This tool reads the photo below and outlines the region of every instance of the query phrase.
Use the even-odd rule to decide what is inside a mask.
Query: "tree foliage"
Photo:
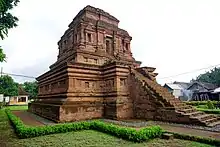
[[[2,48],[1,47],[0,45],[0,62],[6,61],[6,55],[4,53]]]
[[[25,82],[23,85],[25,91],[29,93],[29,97],[30,99],[34,99],[37,98],[38,90],[38,86],[36,81],[32,82]]]
[[[18,5],[16,4],[20,1],[18,0],[0,0],[0,38],[3,40],[8,34],[8,30],[17,26],[17,24],[18,18],[14,16],[10,13],[9,14],[9,10],[13,9],[13,8]],[[1,48],[0,55],[0,62],[1,62],[5,61],[6,55],[4,54],[2,49]]]
[[[211,83],[216,85],[219,86],[220,86],[220,68],[216,68],[212,69],[213,70],[207,72],[203,74],[200,74],[196,79],[196,81],[205,82]]]
[[[0,77],[0,94],[4,94],[6,96],[17,96],[18,94],[18,83],[14,82],[14,80],[12,79],[13,78],[7,75],[4,75]]]

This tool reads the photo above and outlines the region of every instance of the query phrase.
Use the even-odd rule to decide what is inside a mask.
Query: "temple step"
[[[205,113],[200,111],[195,111],[195,112],[184,114],[187,115],[188,115],[192,118],[197,116],[202,115]]]
[[[217,121],[209,124],[208,125],[209,127],[213,127],[217,125],[220,125],[220,120]]]
[[[218,122],[218,119],[215,117],[202,121],[204,122],[209,125],[209,124],[213,123]]]
[[[205,115],[201,115],[194,117],[197,118],[202,121],[205,121],[216,117],[212,116],[214,115],[207,114],[203,114]]]
[[[172,112],[171,113],[173,116],[173,112],[172,111],[176,112],[179,115],[181,115],[185,117],[188,117],[190,122],[182,121],[185,123],[189,123],[199,125],[197,124],[208,126],[214,126],[220,124],[220,120],[214,115],[208,114],[203,113],[205,112],[198,111],[193,107],[187,105],[180,100],[174,97],[170,92],[160,85],[154,81],[147,78],[147,76],[142,75],[140,71],[142,70],[139,67],[139,72],[134,70],[131,72],[135,74],[135,78],[142,83],[143,87],[151,91],[149,92],[154,95],[158,102],[163,103],[163,109],[166,109],[166,113]]]
[[[197,111],[191,108],[188,109],[182,109],[178,110],[178,111],[186,113],[191,113]]]

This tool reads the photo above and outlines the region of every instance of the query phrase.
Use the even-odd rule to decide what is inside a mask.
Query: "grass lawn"
[[[7,106],[4,108],[9,108],[11,110],[27,110],[28,108],[28,106],[27,105],[23,105],[21,106]]]
[[[144,146],[153,147],[170,147],[168,146],[177,147],[212,147],[208,145],[195,142],[188,141],[175,139],[171,140],[155,139],[148,142],[140,143],[135,143],[120,139],[103,133],[91,130],[80,131],[76,132],[72,132],[56,134],[43,136],[39,137],[24,139],[18,139],[14,133],[13,129],[8,121],[7,115],[6,114],[3,109],[1,110],[0,111],[0,147],[17,147],[39,147],[43,146],[62,147],[71,147],[75,146],[80,147],[80,146],[85,147],[83,146],[104,147],[102,146],[111,147],[121,146],[128,147],[130,146],[135,147],[140,147]],[[13,107],[13,110],[15,110],[15,107]]]

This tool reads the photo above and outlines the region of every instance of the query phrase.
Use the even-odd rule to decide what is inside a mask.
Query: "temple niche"
[[[58,47],[59,51],[56,62],[50,66],[50,70],[37,78],[39,89],[37,100],[29,104],[29,111],[57,122],[66,122],[91,119],[99,118],[122,119],[129,119],[133,118],[142,119],[146,119],[187,123],[193,123],[207,125],[210,120],[202,121],[194,117],[198,115],[201,119],[201,113],[193,109],[179,101],[165,89],[156,83],[156,79],[157,73],[154,73],[155,68],[151,67],[140,67],[141,62],[134,59],[132,55],[130,45],[132,38],[128,32],[118,27],[119,20],[101,9],[87,6],[80,11],[69,25],[68,28],[58,42]]]

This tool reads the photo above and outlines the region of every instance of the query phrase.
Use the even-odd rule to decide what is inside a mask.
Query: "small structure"
[[[188,87],[188,90],[191,90],[193,92],[192,99],[193,100],[203,101],[204,100],[211,100],[213,96],[212,93],[217,87],[216,85],[210,83],[202,82],[200,82],[196,81],[192,83],[191,86]]]
[[[188,101],[191,100],[192,94],[193,93],[189,90],[187,90],[187,89],[190,84],[191,83],[179,82],[176,81],[172,83],[166,83],[164,86],[166,89],[176,97],[174,98],[178,98],[184,101]]]
[[[168,89],[168,91],[174,95],[176,97],[174,98],[178,98],[182,96],[183,96],[182,90],[184,89],[180,86],[180,85],[172,83],[167,83],[163,86]]]
[[[4,100],[4,95],[2,94],[0,94],[0,102],[3,102]]]
[[[220,101],[220,87],[216,88],[212,93],[211,91],[212,95],[212,100]]]
[[[9,105],[27,105],[28,103],[28,94],[20,85],[18,91],[18,96],[14,96],[10,97]]]

